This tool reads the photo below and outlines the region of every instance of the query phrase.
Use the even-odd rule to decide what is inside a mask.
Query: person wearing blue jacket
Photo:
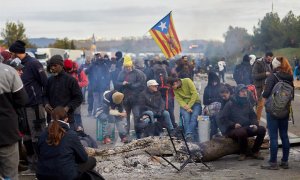
[[[97,114],[96,113],[97,107],[98,109],[103,101],[103,93],[110,88],[110,79],[109,66],[103,57],[96,57],[95,61],[91,63],[93,64],[85,71],[89,78],[89,89],[90,87],[93,95],[93,115]]]
[[[96,159],[93,157],[88,157],[88,156],[78,137],[77,133],[70,128],[68,121],[68,116],[66,112],[63,107],[57,107],[51,112],[52,120],[47,130],[42,133],[38,142],[38,161],[36,175],[39,180],[54,180],[73,180],[79,178],[82,173],[86,171],[91,170],[96,166]]]

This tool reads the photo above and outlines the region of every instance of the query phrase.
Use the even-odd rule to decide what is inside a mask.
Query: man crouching
[[[256,115],[248,98],[248,91],[246,86],[240,83],[236,88],[235,94],[229,102],[227,102],[220,116],[220,121],[226,125],[226,130],[225,135],[235,140],[239,143],[240,149],[240,156],[238,160],[245,160],[248,143],[247,138],[250,137],[256,136],[255,142],[252,149],[251,156],[257,159],[263,159],[259,152],[261,146],[263,142],[266,131],[265,127],[259,126],[257,120]]]

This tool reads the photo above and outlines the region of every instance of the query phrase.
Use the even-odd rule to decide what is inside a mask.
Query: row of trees
[[[26,30],[23,23],[19,22],[15,23],[16,22],[7,22],[1,32],[2,41],[1,39],[0,44],[1,45],[7,47],[9,47],[14,42],[17,40],[21,40],[25,42],[27,44],[26,47],[29,48],[36,48],[36,45],[29,42],[28,37],[27,37],[25,32]],[[54,43],[49,45],[49,47],[67,49],[76,49],[76,47],[73,40],[69,40],[68,38],[63,38],[65,39],[57,39]]]
[[[253,27],[253,35],[250,35],[245,28],[239,27],[235,27],[229,26],[228,30],[224,35],[225,42],[224,43],[224,51],[226,56],[234,56],[241,53],[256,52],[260,51],[263,52],[269,51],[275,49],[290,47],[300,47],[300,16],[296,17],[291,10],[284,18],[280,19],[277,13],[267,13],[263,19],[258,21],[258,25]]]

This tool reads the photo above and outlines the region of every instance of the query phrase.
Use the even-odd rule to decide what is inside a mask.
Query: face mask
[[[237,98],[237,103],[241,105],[243,105],[247,103],[248,103],[248,98],[246,97],[241,97],[237,96],[236,100]]]

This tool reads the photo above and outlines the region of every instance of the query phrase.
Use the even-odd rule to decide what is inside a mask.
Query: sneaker
[[[105,137],[103,141],[103,144],[110,144],[111,143],[111,139],[109,137]]]
[[[239,159],[238,157],[238,161],[244,161],[246,159],[246,155],[244,154],[240,154]]]
[[[26,171],[22,171],[21,174],[23,176],[34,176],[35,175],[35,171],[31,169],[27,169]]]
[[[276,163],[267,162],[266,164],[261,165],[261,169],[272,170],[279,170],[278,164]]]
[[[284,162],[282,160],[279,166],[283,169],[289,169],[289,167],[288,162]]]
[[[260,152],[255,152],[257,153],[254,153],[250,156],[254,159],[261,160],[264,160],[264,158],[261,154]]]
[[[24,164],[19,163],[18,168],[18,172],[22,172],[28,170],[28,166],[26,165],[22,165]]]

